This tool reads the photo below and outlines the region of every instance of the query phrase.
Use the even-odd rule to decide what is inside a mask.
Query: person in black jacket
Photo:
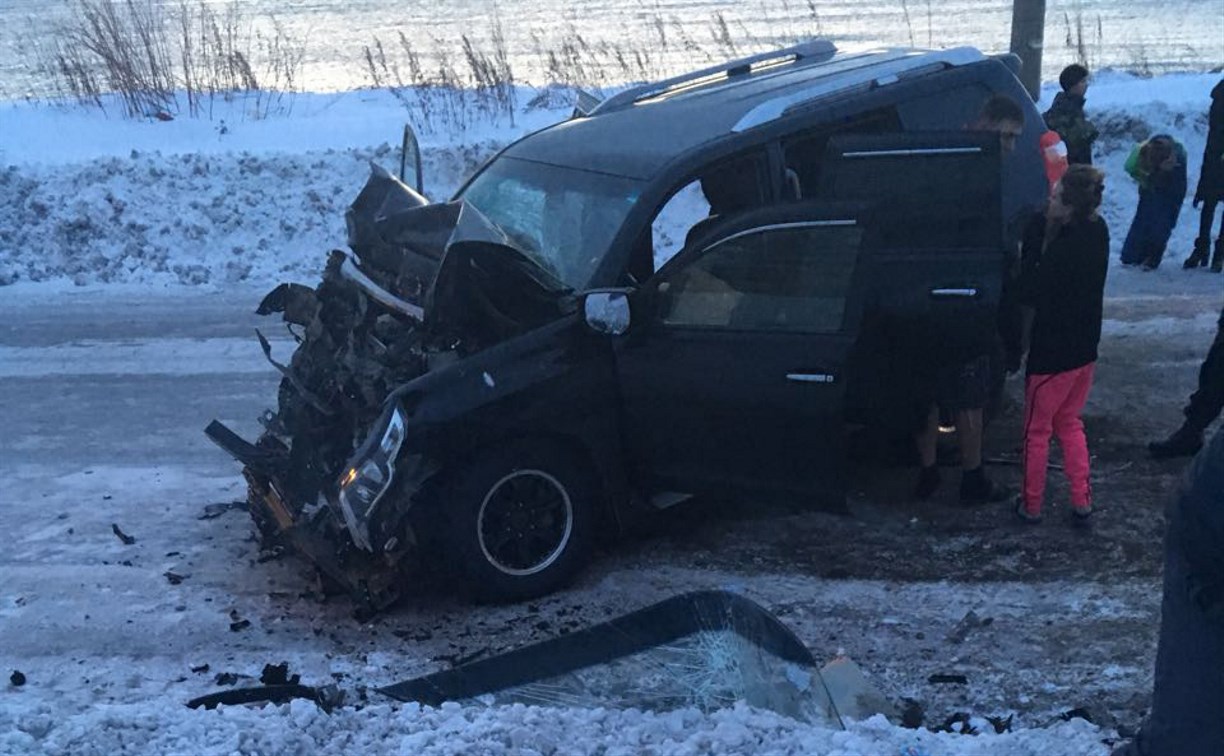
[[[1194,207],[1202,206],[1199,233],[1192,253],[1183,264],[1184,268],[1189,269],[1207,265],[1210,240],[1215,212],[1219,203],[1224,202],[1224,80],[1221,80],[1211,91],[1212,103],[1209,113],[1209,127],[1199,180],[1193,203]],[[1220,234],[1216,241],[1211,261],[1211,269],[1215,272],[1224,271],[1224,219],[1222,219]]]
[[[1044,218],[1035,219],[1027,230],[1023,241],[1021,295],[1025,310],[1025,345],[1028,349],[1024,425],[1023,490],[1016,502],[1018,516],[1033,523],[1041,519],[1051,435],[1057,435],[1064,455],[1064,468],[1069,481],[1072,513],[1082,518],[1092,513],[1088,451],[1081,412],[1091,388],[1102,324],[1103,296],[1108,265],[1109,235],[1107,226],[1097,213],[1103,195],[1103,175],[1091,166],[1075,165],[1059,181]]]
[[[1089,80],[1089,70],[1082,65],[1074,64],[1064,68],[1059,78],[1063,91],[1057,94],[1050,109],[1044,113],[1044,118],[1049,129],[1058,133],[1066,145],[1068,164],[1092,165],[1092,145],[1100,133],[1086,116],[1084,110]]]
[[[1136,739],[1115,751],[1113,756],[1178,756],[1224,754],[1224,432],[1219,432],[1195,462],[1179,494],[1168,508],[1160,631],[1157,652],[1151,710]]]
[[[1215,338],[1200,368],[1197,390],[1192,394],[1184,410],[1185,422],[1166,439],[1150,443],[1148,448],[1153,458],[1162,459],[1184,456],[1193,456],[1202,448],[1204,430],[1224,411],[1224,309],[1222,309]]]

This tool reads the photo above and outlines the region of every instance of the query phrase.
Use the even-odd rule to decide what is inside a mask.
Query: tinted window
[[[662,321],[672,326],[720,328],[740,330],[827,333],[841,330],[863,229],[849,221],[822,221],[768,226],[734,235],[712,245],[691,263],[679,269],[660,286]]]
[[[587,285],[640,191],[639,183],[629,179],[511,158],[501,158],[476,177],[463,193],[462,199],[472,204],[506,233],[515,246],[572,288],[579,289]]]
[[[899,104],[898,109],[907,131],[944,131],[962,128],[971,123],[977,118],[983,105],[992,94],[983,84],[972,84],[943,90],[933,94],[913,99]]]
[[[1045,174],[1038,146],[1039,136],[1047,127],[1024,90],[1007,74],[1012,86],[998,89],[1021,105],[1025,113],[1024,130],[1014,149],[1003,154],[1002,159],[1006,181],[1003,187],[1003,217],[1008,225],[1011,236],[1017,238],[1030,212],[1039,211],[1046,198]],[[942,90],[898,104],[898,109],[907,132],[964,129],[976,120],[982,107],[994,91],[980,82]]]
[[[960,132],[892,137],[838,136],[830,142],[830,158],[836,165],[822,179],[821,195],[846,200],[876,203],[883,247],[895,248],[981,249],[999,247],[1002,241],[999,162],[997,138]]]
[[[787,174],[786,179],[790,199],[812,198],[816,196],[825,159],[827,145],[832,135],[846,133],[871,134],[896,132],[900,130],[900,122],[895,111],[890,108],[849,118],[841,123],[829,124],[820,129],[803,134],[785,142],[783,146]]]

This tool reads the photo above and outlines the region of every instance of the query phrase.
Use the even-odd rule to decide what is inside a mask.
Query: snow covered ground
[[[534,606],[473,609],[429,592],[371,624],[354,622],[345,601],[319,602],[295,561],[260,563],[245,514],[198,520],[205,505],[243,497],[237,470],[199,431],[213,416],[249,433],[260,410],[274,402],[275,380],[251,336],[253,305],[265,289],[285,278],[313,282],[327,250],[343,243],[343,211],[363,182],[369,158],[393,167],[402,111],[385,93],[302,96],[289,119],[246,121],[237,105],[223,121],[129,122],[73,110],[0,104],[0,285],[0,374],[0,526],[10,536],[0,558],[0,672],[22,671],[25,685],[0,684],[0,754],[296,754],[335,749],[360,753],[617,754],[1105,754],[1116,732],[1056,715],[1095,697],[1142,700],[1149,688],[1160,585],[1152,570],[1028,580],[1018,551],[979,552],[976,532],[947,533],[918,511],[911,522],[915,555],[925,542],[963,562],[988,561],[998,567],[986,577],[865,579],[804,571],[756,554],[738,561],[719,560],[725,539],[706,553],[660,541],[603,555],[575,587]],[[493,653],[602,620],[688,589],[731,587],[780,614],[819,659],[846,650],[891,697],[926,699],[934,725],[951,711],[1016,716],[1016,732],[972,737],[899,728],[875,719],[838,733],[744,708],[708,715],[518,707],[417,709],[379,699],[327,716],[310,705],[191,712],[184,701],[219,688],[214,676],[224,671],[256,678],[265,663],[285,661],[310,684],[374,687],[445,667],[447,660],[478,651]],[[1188,202],[1165,265],[1155,273],[1112,269],[1102,384],[1088,410],[1095,416],[1150,413],[1170,423],[1215,325],[1221,278],[1179,270],[1195,231]],[[1181,75],[1148,80],[1104,73],[1090,92],[1089,109],[1104,131],[1099,161],[1109,176],[1105,211],[1117,250],[1135,206],[1135,190],[1120,165],[1134,138],[1168,130],[1187,145],[1193,174],[1203,147],[1208,92],[1219,76]],[[494,123],[454,137],[424,136],[428,193],[440,199],[500,144],[567,114],[559,106],[520,113],[514,126]],[[943,639],[969,609],[995,620],[959,645]],[[1108,388],[1110,377],[1132,372],[1137,359],[1162,377]],[[962,670],[971,684],[933,693],[927,677]],[[1165,470],[1153,486],[1166,494],[1174,478]],[[112,522],[137,540],[125,545],[111,530]],[[809,528],[839,527],[831,521],[802,519]],[[1151,562],[1125,551],[1116,562]]]

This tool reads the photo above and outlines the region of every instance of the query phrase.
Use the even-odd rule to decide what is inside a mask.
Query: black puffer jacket
[[[1209,128],[1197,190],[1195,196],[1195,201],[1224,201],[1224,79],[1212,89],[1212,103],[1209,113]]]

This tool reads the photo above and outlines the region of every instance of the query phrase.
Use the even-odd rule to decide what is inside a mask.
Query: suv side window
[[[945,131],[961,127],[971,123],[976,119],[983,105],[991,95],[991,91],[982,83],[974,83],[941,91],[936,94],[916,98],[898,104],[898,110],[907,131]]]
[[[797,200],[816,197],[828,141],[834,134],[853,133],[862,133],[866,134],[900,132],[901,125],[896,111],[890,107],[858,115],[840,124],[830,124],[783,141],[783,147],[788,199]]]
[[[658,269],[720,217],[763,205],[766,201],[767,159],[763,152],[754,152],[717,163],[702,170],[699,175],[681,186],[659,210],[651,225],[654,269]]]
[[[765,226],[745,231],[716,242],[660,285],[660,315],[664,324],[679,327],[781,332],[834,333],[841,330],[863,230],[852,221],[816,221]]]

